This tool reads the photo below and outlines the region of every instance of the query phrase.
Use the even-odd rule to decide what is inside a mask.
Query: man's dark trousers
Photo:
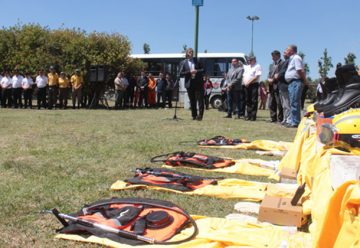
[[[270,95],[269,100],[269,105],[271,121],[274,122],[278,122],[276,121],[282,122],[283,120],[283,109],[281,103],[279,92],[279,90],[277,87],[277,85],[270,85],[269,88]]]
[[[246,99],[247,117],[247,119],[256,121],[257,110],[258,102],[258,92],[259,84],[257,83],[253,83],[246,87],[245,86]]]
[[[190,87],[187,90],[190,102],[192,115],[193,119],[197,118],[196,117],[201,119],[203,118],[204,108],[204,90],[198,89],[194,89]],[[197,112],[197,104],[199,109],[199,115]]]

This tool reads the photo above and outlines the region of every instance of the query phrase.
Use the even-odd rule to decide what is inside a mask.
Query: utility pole
[[[203,6],[203,0],[192,0],[192,4],[195,8],[195,30],[194,47],[194,57],[197,58],[198,54],[198,42],[199,24],[199,7],[202,6]]]

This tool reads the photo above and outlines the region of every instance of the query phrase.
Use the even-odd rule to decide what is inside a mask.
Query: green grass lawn
[[[208,197],[197,197],[143,190],[110,192],[109,187],[118,179],[125,179],[132,176],[134,168],[145,166],[160,167],[160,164],[149,164],[150,158],[156,155],[182,150],[236,158],[261,158],[252,151],[213,149],[200,149],[195,146],[195,141],[217,135],[246,138],[250,140],[263,139],[293,141],[296,129],[288,129],[265,121],[269,119],[269,111],[259,111],[258,122],[222,118],[225,114],[216,110],[206,111],[203,122],[191,120],[190,111],[179,109],[177,116],[184,119],[180,121],[166,120],[173,117],[173,109],[112,111],[102,110],[28,110],[0,109],[0,243],[0,247],[81,247],[94,246],[53,239],[56,229],[61,226],[53,216],[39,214],[39,210],[55,208],[67,213],[78,211],[83,205],[104,198],[115,197],[148,197],[172,201],[186,209],[188,213],[221,217],[233,212],[233,206],[238,200],[225,200]],[[251,180],[266,181],[268,179],[245,176],[225,174],[220,176],[243,178]],[[196,172],[201,175],[218,176],[214,173]],[[178,169],[183,172],[196,173],[187,169]],[[278,159],[280,158],[260,157],[264,159]],[[192,145],[183,141],[194,141]]]

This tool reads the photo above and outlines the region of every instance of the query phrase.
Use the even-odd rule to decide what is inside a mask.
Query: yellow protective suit
[[[267,168],[262,166],[262,164],[268,162],[268,161],[257,159],[256,160],[252,159],[242,159],[238,160],[233,160],[237,163],[234,165],[227,167],[214,169],[210,169],[212,170],[200,168],[188,166],[174,166],[177,167],[181,167],[188,168],[196,170],[208,171],[226,173],[230,173],[246,175],[257,176],[265,176],[265,177],[269,176],[273,174],[275,170],[268,167]],[[169,168],[174,168],[173,166],[169,165],[162,165],[162,167]]]
[[[360,181],[348,181],[339,187],[332,196],[326,209],[324,219],[316,234],[314,241],[314,247],[337,247],[342,248],[349,247],[360,247]]]
[[[360,149],[356,148],[351,149],[347,152],[332,148],[323,147],[318,153],[318,156],[315,157],[313,161],[314,165],[312,182],[310,187],[311,191],[310,203],[311,207],[312,222],[309,228],[310,231],[315,238],[319,236],[320,227],[325,219],[325,210],[329,206],[329,202],[334,193],[332,186],[330,171],[330,161],[331,155],[359,155]]]
[[[263,183],[243,180],[239,179],[222,179],[224,180],[219,180],[217,185],[208,185],[190,192],[184,192],[166,188],[156,186],[138,185],[126,185],[128,184],[120,179],[111,186],[111,190],[139,189],[150,189],[171,192],[190,195],[198,195],[209,196],[227,199],[241,199],[249,201],[261,201],[264,197],[267,183]]]
[[[232,146],[228,145],[222,146],[201,146],[199,147],[210,148],[215,148],[234,149],[255,150],[272,151],[285,151],[289,150],[289,149],[292,144],[291,142],[278,141],[278,142],[270,140],[256,140],[249,143],[243,143],[236,145]]]
[[[265,248],[292,247],[296,248],[305,247],[311,247],[311,237],[308,233],[298,232],[292,233],[283,228],[264,223],[260,224],[243,223],[233,220],[227,220],[223,218],[199,217],[194,217],[199,228],[199,232],[195,239],[188,242],[177,245],[150,245],[138,246],[136,247],[153,248],[169,247],[184,248],[192,247],[207,248],[240,247],[261,247]],[[87,238],[77,235],[70,235],[60,234],[55,237],[64,239],[95,243],[119,248],[122,247],[134,247],[128,245],[117,243],[107,239],[91,236]],[[182,239],[189,236],[193,230],[192,228],[187,228],[173,238],[172,241]]]
[[[303,146],[305,141],[311,136],[315,135],[315,125],[314,121],[310,118],[304,117],[299,125],[296,136],[292,145],[280,162],[279,167],[277,172],[270,176],[270,178],[275,180],[279,180],[279,176],[278,172],[279,172],[284,168],[293,170],[298,171],[300,166],[300,162],[302,157],[307,157],[303,153]]]

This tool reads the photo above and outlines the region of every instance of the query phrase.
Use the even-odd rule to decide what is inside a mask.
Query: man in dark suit
[[[201,121],[203,117],[204,109],[204,91],[203,76],[204,72],[200,63],[197,62],[196,58],[193,58],[193,49],[189,47],[186,51],[186,59],[180,62],[180,69],[179,73],[180,77],[185,77],[185,87],[187,90],[190,102],[192,118],[195,120]]]
[[[274,76],[278,83],[279,95],[283,111],[283,121],[280,123],[283,125],[287,125],[290,121],[290,102],[288,90],[288,84],[285,79],[285,73],[287,69],[289,62],[289,57],[286,50],[285,50],[283,54],[284,59],[283,63],[281,63],[278,74],[275,74]]]
[[[271,54],[272,56],[273,64],[270,65],[269,76],[268,74],[269,90],[270,94],[269,103],[271,122],[282,122],[283,120],[283,109],[281,103],[279,94],[279,90],[277,76],[278,75],[282,65],[283,61],[281,58],[281,54],[278,50],[274,50]]]

